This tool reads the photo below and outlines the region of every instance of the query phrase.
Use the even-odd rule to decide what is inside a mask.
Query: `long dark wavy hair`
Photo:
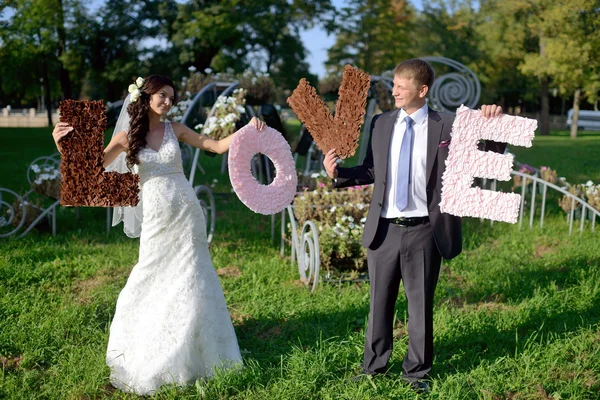
[[[150,99],[152,95],[156,93],[164,86],[171,86],[175,93],[175,97],[173,105],[177,103],[177,94],[174,83],[169,77],[161,75],[150,75],[144,79],[144,83],[141,89],[141,95],[137,101],[129,104],[127,110],[130,117],[130,122],[128,134],[128,138],[129,146],[126,158],[127,166],[130,168],[139,163],[138,153],[147,145],[146,136],[149,131],[149,125]]]

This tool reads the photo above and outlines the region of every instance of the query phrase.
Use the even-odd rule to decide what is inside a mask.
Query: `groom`
[[[403,363],[403,378],[418,392],[428,391],[427,378],[432,368],[433,356],[433,309],[434,293],[439,276],[442,258],[451,259],[458,255],[462,250],[461,221],[459,217],[441,213],[439,207],[442,185],[441,180],[445,167],[454,116],[441,114],[429,108],[425,98],[434,81],[434,71],[428,63],[419,59],[409,59],[395,67],[393,94],[397,109],[374,117],[371,124],[369,146],[363,164],[352,168],[337,168],[338,157],[333,149],[327,153],[324,162],[325,169],[337,188],[375,183],[362,243],[368,250],[367,258],[370,281],[370,312],[364,348],[363,374],[372,375],[385,373],[392,350],[394,309],[398,294],[400,281],[403,281],[408,307],[408,351]],[[501,107],[483,105],[482,116],[491,117],[501,115]],[[506,144],[486,141],[485,150],[503,152]]]

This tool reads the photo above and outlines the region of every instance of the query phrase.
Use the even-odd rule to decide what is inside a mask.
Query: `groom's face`
[[[409,78],[402,76],[395,76],[393,82],[394,84],[392,93],[394,97],[396,107],[408,110],[413,110],[422,107],[425,101],[425,96],[428,89],[426,85],[419,85],[413,78]]]

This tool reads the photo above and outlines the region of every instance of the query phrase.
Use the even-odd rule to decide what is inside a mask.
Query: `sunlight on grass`
[[[569,235],[565,216],[553,207],[543,228],[521,229],[516,225],[464,220],[464,254],[449,262],[444,262],[435,300],[435,358],[432,399],[597,399],[600,386],[600,232],[591,233],[589,223],[582,234]],[[199,176],[196,183],[215,184],[218,218],[211,254],[222,283],[246,366],[240,373],[220,373],[216,378],[183,388],[165,387],[155,398],[169,399],[411,399],[415,396],[400,379],[402,361],[407,347],[406,299],[401,291],[397,305],[394,332],[396,338],[389,376],[355,383],[349,379],[359,371],[369,303],[369,284],[321,284],[313,295],[299,281],[297,267],[290,264],[288,248],[284,260],[270,237],[270,218],[252,213],[231,193],[227,175],[220,174],[221,158],[200,157],[207,174]],[[108,383],[109,372],[104,360],[109,326],[118,295],[137,259],[138,241],[126,238],[120,226],[106,234],[104,209],[82,209],[78,220],[73,209],[60,208],[57,237],[35,232],[20,240],[0,240],[0,398],[23,399],[137,398],[114,390]],[[600,151],[600,137],[585,135],[573,141],[565,136],[537,137],[531,149],[514,150],[519,160],[535,166],[548,165],[573,180],[600,179],[596,158]],[[3,149],[3,169],[0,186],[24,188],[24,169],[33,158],[53,152],[48,129],[0,129],[1,138],[17,140],[10,150]]]

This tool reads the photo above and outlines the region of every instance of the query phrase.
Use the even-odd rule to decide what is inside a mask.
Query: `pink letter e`
[[[457,111],[452,130],[452,138],[449,148],[449,155],[446,161],[446,169],[442,178],[442,190],[440,206],[441,211],[458,216],[466,216],[515,223],[518,216],[520,200],[520,194],[498,192],[472,187],[475,177],[510,181],[514,156],[478,150],[477,145],[480,139],[502,142],[517,146],[531,147],[537,125],[537,120],[507,115],[487,119],[481,116],[480,110],[471,110],[463,105]]]

